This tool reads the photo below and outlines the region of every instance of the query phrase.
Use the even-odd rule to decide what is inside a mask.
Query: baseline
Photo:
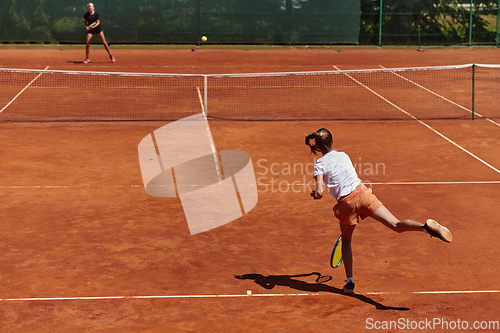
[[[34,297],[28,298],[10,298],[0,299],[0,302],[22,302],[55,301],[84,301],[88,300],[92,301],[101,300],[116,300],[139,299],[179,299],[202,298],[237,298],[260,297],[282,297],[311,296],[318,296],[332,294],[330,293],[289,293],[281,294],[277,293],[269,294],[255,294],[248,290],[246,294],[225,294],[173,295],[160,295],[138,296],[110,296],[66,297],[54,297],[38,298]],[[453,291],[441,291],[399,292],[367,292],[366,295],[390,295],[413,294],[419,295],[428,294],[496,294],[500,293],[500,290],[457,290]]]

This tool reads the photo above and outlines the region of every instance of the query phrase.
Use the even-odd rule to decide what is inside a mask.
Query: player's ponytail
[[[330,151],[331,151],[332,147],[333,137],[331,133],[328,129],[322,128],[317,131],[311,134],[306,136],[305,140],[305,144],[309,146],[311,150],[311,153],[315,154],[318,152],[325,154]],[[311,139],[314,139],[314,144],[311,144]]]

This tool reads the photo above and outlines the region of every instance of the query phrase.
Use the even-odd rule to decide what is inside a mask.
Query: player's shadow
[[[259,285],[266,289],[273,289],[276,285],[289,287],[297,290],[309,292],[323,292],[332,293],[355,298],[368,304],[374,305],[377,310],[388,310],[409,311],[411,308],[401,307],[393,307],[384,305],[364,295],[356,293],[349,294],[342,291],[342,289],[336,288],[320,282],[316,283],[310,283],[297,279],[297,278],[317,275],[319,280],[326,277],[317,272],[313,272],[308,274],[290,275],[272,275],[266,276],[259,274],[246,274],[234,277],[240,279],[254,280]]]

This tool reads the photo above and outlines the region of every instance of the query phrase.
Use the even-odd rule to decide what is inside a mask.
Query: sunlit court
[[[33,53],[28,49],[2,49],[0,65],[0,136],[1,144],[0,217],[0,329],[7,332],[45,331],[195,332],[340,332],[425,330],[430,331],[499,330],[500,283],[498,279],[498,191],[500,184],[500,114],[496,97],[500,82],[498,49],[366,49],[345,47],[264,49],[115,49],[113,64],[103,49],[93,49],[92,63],[80,64],[83,49],[60,48]],[[348,154],[359,177],[398,219],[435,220],[450,229],[454,240],[449,244],[422,232],[397,233],[369,217],[360,222],[353,235],[352,243],[355,293],[343,292],[346,276],[343,265],[332,269],[329,259],[341,229],[332,209],[336,202],[327,192],[320,201],[310,197],[314,188],[313,165],[321,155],[312,155],[303,138],[323,127],[332,131],[335,149]]]

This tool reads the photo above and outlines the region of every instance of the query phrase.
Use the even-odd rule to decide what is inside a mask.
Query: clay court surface
[[[251,155],[259,191],[258,205],[246,215],[226,225],[191,236],[178,198],[155,198],[144,191],[137,151],[140,140],[166,123],[158,122],[70,123],[0,123],[0,330],[4,332],[340,332],[384,331],[383,323],[398,322],[392,331],[416,331],[457,331],[488,325],[497,332],[500,309],[498,198],[500,183],[500,128],[498,119],[424,121],[429,127],[416,121],[318,122],[239,122],[208,120],[217,150],[243,150]],[[104,50],[97,42],[88,65],[82,64],[84,49],[0,49],[0,67],[56,70],[201,74],[311,71],[321,70],[408,67],[477,63],[500,64],[499,49],[428,49],[421,53],[413,49],[286,49],[240,50],[236,49],[112,50],[117,63],[110,63]],[[375,195],[399,218],[409,218],[423,222],[430,217],[447,226],[453,232],[453,242],[449,245],[420,233],[396,234],[368,217],[357,227],[353,237],[355,295],[342,294],[345,276],[342,266],[334,270],[329,265],[330,253],[340,231],[331,209],[335,202],[330,196],[314,202],[308,194],[313,187],[312,170],[313,159],[304,143],[304,132],[310,133],[322,127],[331,129],[335,137],[335,148],[349,154],[362,180],[373,183]],[[317,274],[332,277],[327,283],[316,283]]]

